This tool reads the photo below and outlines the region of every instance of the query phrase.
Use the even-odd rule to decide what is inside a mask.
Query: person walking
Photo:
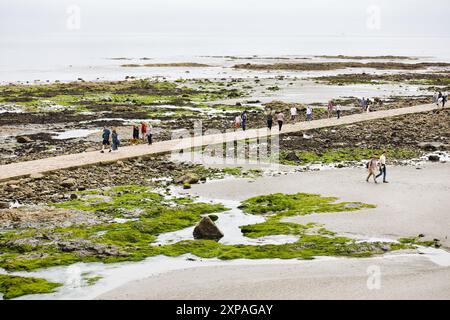
[[[332,101],[329,101],[327,108],[328,114],[328,118],[330,118],[332,114],[332,112],[334,108]]]
[[[368,97],[365,101],[365,109],[368,114],[370,111],[370,101]]]
[[[295,121],[297,114],[297,109],[294,104],[290,109],[290,119],[292,122],[296,122]]]
[[[153,139],[152,141],[153,137],[153,127],[150,123],[148,126],[147,135],[147,141],[149,145],[152,145]]]
[[[377,168],[378,164],[378,159],[374,157],[372,158],[371,158],[367,164],[368,174],[366,181],[369,182],[369,178],[372,176],[373,176],[374,182],[377,183],[376,179],[376,175],[375,172]]]
[[[311,107],[309,106],[307,106],[306,111],[306,119],[307,121],[311,121],[312,119],[312,112],[313,112]]]
[[[442,96],[442,107],[444,108],[446,103],[448,99],[448,94],[444,93]]]
[[[437,91],[433,96],[433,101],[438,107],[439,105],[439,96]]]
[[[145,143],[147,131],[147,125],[144,121],[142,122],[141,123],[141,131],[142,139]]]
[[[388,181],[386,179],[386,156],[384,151],[383,151],[379,159],[379,163],[380,171],[376,178],[381,177],[379,176],[383,175],[383,183],[388,183]]]
[[[242,119],[241,120],[241,115],[237,115],[235,118],[234,123],[234,127],[235,129],[239,129],[241,127],[241,123]]]
[[[112,149],[113,151],[117,151],[120,144],[119,137],[116,129],[114,128],[112,131],[112,136],[111,134],[112,140]]]
[[[270,131],[272,129],[273,121],[273,116],[271,110],[266,114],[267,126]]]
[[[137,144],[139,140],[139,129],[138,125],[133,125],[132,144]]]
[[[337,119],[340,119],[341,113],[341,105],[338,104],[336,107]]]
[[[103,128],[102,135],[102,148],[100,152],[103,153],[106,147],[109,147],[109,152],[111,152],[110,142],[111,132],[106,126]]]
[[[284,115],[282,111],[281,111],[276,115],[278,116],[276,116],[279,128],[279,131],[281,131],[284,121],[285,116]]]
[[[241,122],[242,124],[242,128],[244,132],[246,129],[248,115],[247,117],[247,112],[248,111],[244,110],[241,115],[242,122]]]
[[[365,98],[363,97],[360,101],[360,106],[362,111],[365,111]]]

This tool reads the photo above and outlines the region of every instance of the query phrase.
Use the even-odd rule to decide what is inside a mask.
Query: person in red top
[[[328,111],[328,118],[330,118],[334,109],[334,107],[332,101],[329,101],[327,109]]]
[[[141,132],[143,141],[145,142],[147,133],[147,124],[145,122],[141,122]]]

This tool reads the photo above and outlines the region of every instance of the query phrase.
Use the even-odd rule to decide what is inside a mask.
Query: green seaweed
[[[349,161],[361,161],[376,156],[380,156],[384,150],[378,149],[350,148],[340,148],[327,150],[322,152],[306,151],[294,152],[298,158],[298,161],[286,160],[287,153],[285,152],[280,154],[280,161],[282,164],[299,165],[303,165],[313,163],[320,163],[325,164]],[[421,155],[421,152],[417,150],[404,148],[386,148],[386,156],[391,159],[402,160],[417,158]]]
[[[46,280],[38,278],[16,276],[4,274],[0,274],[0,292],[3,293],[3,299],[12,299],[21,296],[31,294],[36,294],[51,293],[58,287],[62,284],[50,282]]]

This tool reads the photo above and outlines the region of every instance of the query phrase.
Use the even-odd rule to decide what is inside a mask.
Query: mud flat
[[[365,183],[365,169],[345,169],[303,173],[292,173],[271,177],[262,177],[255,180],[243,179],[223,180],[195,186],[186,193],[198,196],[226,200],[240,200],[255,196],[277,192],[290,193],[304,192],[333,194],[344,200],[358,199],[375,204],[376,208],[346,213],[324,213],[284,218],[283,221],[303,223],[314,221],[346,236],[373,241],[381,238],[394,240],[400,237],[422,234],[428,239],[439,238],[444,246],[440,249],[424,249],[418,253],[399,252],[371,258],[356,259],[352,258],[323,258],[307,261],[255,264],[250,262],[237,266],[230,265],[194,267],[152,276],[146,279],[131,282],[98,297],[102,299],[337,299],[450,299],[450,279],[449,228],[450,218],[447,213],[450,201],[446,196],[450,188],[449,176],[450,167],[448,163],[422,165],[420,171],[415,167],[388,167],[390,184]],[[371,282],[369,276],[373,271],[380,272],[380,286]]]

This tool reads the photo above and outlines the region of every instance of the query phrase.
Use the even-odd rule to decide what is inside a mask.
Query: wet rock
[[[222,233],[211,219],[211,218],[207,216],[202,219],[197,225],[194,229],[193,234],[193,235],[195,239],[199,239],[216,240],[217,241],[224,236],[223,233]]]
[[[198,183],[199,179],[199,178],[196,174],[192,173],[187,173],[183,175],[175,180],[176,183],[190,184],[194,184]]]
[[[444,143],[438,142],[422,142],[417,145],[422,149],[426,151],[434,151],[445,148],[446,145]]]
[[[17,142],[20,143],[30,143],[34,141],[30,138],[26,136],[17,136],[16,139]]]
[[[78,197],[76,194],[70,194],[70,198],[71,200],[75,200],[79,198]]]
[[[183,185],[183,189],[191,189],[191,184],[187,183],[184,183]]]
[[[78,255],[83,256],[93,256],[97,257],[114,256],[128,256],[129,253],[122,251],[117,247],[112,245],[108,245],[100,244],[93,243],[88,240],[79,238],[80,239],[73,239],[65,241],[60,242],[57,244],[60,250],[64,252],[77,252]]]
[[[440,159],[439,155],[429,155],[428,158],[429,161],[436,162],[440,161]]]
[[[75,186],[76,182],[77,181],[73,178],[69,178],[67,179],[63,179],[65,180],[61,181],[60,185],[65,188],[70,188],[74,186]]]

